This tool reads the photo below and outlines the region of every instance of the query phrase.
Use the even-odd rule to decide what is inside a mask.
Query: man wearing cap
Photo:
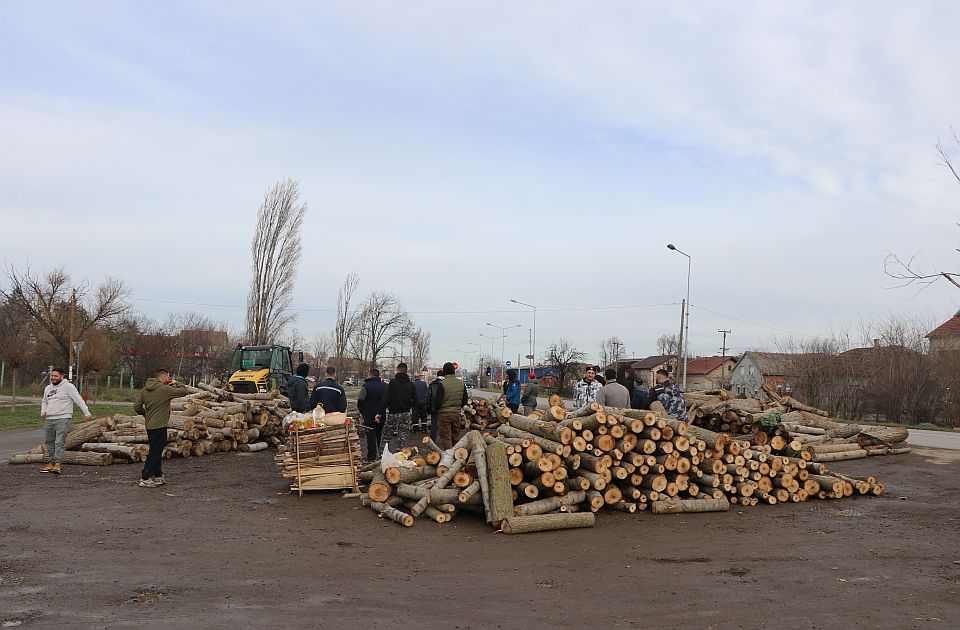
[[[537,377],[534,372],[530,372],[528,376],[528,382],[524,388],[521,400],[521,404],[523,408],[523,414],[528,416],[536,410],[537,404],[537,399],[539,395],[539,386]]]

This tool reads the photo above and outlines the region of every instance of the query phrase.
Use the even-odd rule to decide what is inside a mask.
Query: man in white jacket
[[[44,390],[41,405],[41,418],[45,418],[45,440],[49,463],[42,468],[40,472],[47,473],[60,474],[65,450],[66,439],[73,416],[74,404],[78,405],[82,411],[86,420],[91,420],[92,416],[87,406],[74,385],[64,378],[65,371],[61,369],[54,369],[51,373],[50,383]]]

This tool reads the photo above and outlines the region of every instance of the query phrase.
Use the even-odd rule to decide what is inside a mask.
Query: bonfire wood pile
[[[658,402],[651,411],[613,409],[595,403],[570,413],[552,398],[547,417],[514,415],[508,408],[497,408],[499,427],[481,432],[473,429],[451,449],[443,451],[425,437],[423,454],[410,452],[418,467],[382,469],[377,462],[360,475],[367,485],[364,503],[383,516],[409,527],[422,514],[441,524],[463,510],[480,514],[494,527],[510,533],[593,526],[593,514],[603,508],[633,513],[648,509],[654,513],[724,511],[733,503],[746,506],[883,493],[883,486],[872,477],[860,479],[832,473],[796,440],[758,445],[669,418]]]
[[[768,440],[777,452],[784,450],[784,442],[791,445],[793,451],[808,450],[813,456],[814,461],[833,461],[862,458],[871,455],[886,455],[907,453],[911,451],[906,441],[909,432],[904,427],[878,427],[836,422],[824,411],[802,403],[789,396],[782,396],[765,383],[762,388],[769,397],[768,401],[739,397],[725,389],[702,392],[689,392],[684,395],[688,406],[688,420],[691,424],[714,431],[728,433],[756,444],[766,444]],[[780,414],[780,422],[769,433],[763,430],[760,418],[771,413]]]
[[[171,401],[171,415],[167,433],[167,443],[163,452],[163,458],[200,456],[231,451],[252,452],[266,450],[269,445],[278,445],[282,419],[289,411],[289,401],[277,392],[261,394],[236,394],[202,383],[188,395]],[[139,462],[145,458],[149,449],[144,417],[116,414],[76,425],[67,433],[64,463],[78,465],[104,465]],[[12,464],[42,463],[48,461],[46,445],[40,445],[23,455],[14,455],[9,459]]]

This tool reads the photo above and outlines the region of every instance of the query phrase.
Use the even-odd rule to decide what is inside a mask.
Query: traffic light
[[[489,377],[490,375],[491,377],[491,369],[488,365],[485,370],[485,375]]]

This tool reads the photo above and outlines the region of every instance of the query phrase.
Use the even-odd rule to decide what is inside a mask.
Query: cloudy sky
[[[512,297],[538,306],[538,348],[563,335],[594,356],[602,338],[619,335],[631,355],[652,354],[657,336],[678,331],[687,260],[664,246],[671,241],[692,256],[691,351],[717,354],[721,327],[734,330],[727,343],[736,351],[772,346],[775,338],[824,334],[848,324],[903,313],[943,321],[960,307],[960,291],[943,283],[922,291],[900,289],[882,272],[885,251],[916,255],[922,268],[960,270],[960,187],[939,164],[934,145],[960,123],[960,83],[955,79],[960,4],[945,2],[739,2],[735,3],[569,2],[0,2],[0,219],[0,263],[43,268],[64,265],[78,278],[121,277],[132,289],[138,311],[156,319],[171,311],[197,311],[242,327],[255,213],[264,191],[280,178],[297,178],[307,205],[303,260],[294,298],[302,337],[330,331],[337,287],[349,271],[359,272],[360,292],[392,290],[433,335],[434,360],[460,359],[497,326],[521,325],[506,338],[506,355],[526,354],[531,313],[508,302]]]

